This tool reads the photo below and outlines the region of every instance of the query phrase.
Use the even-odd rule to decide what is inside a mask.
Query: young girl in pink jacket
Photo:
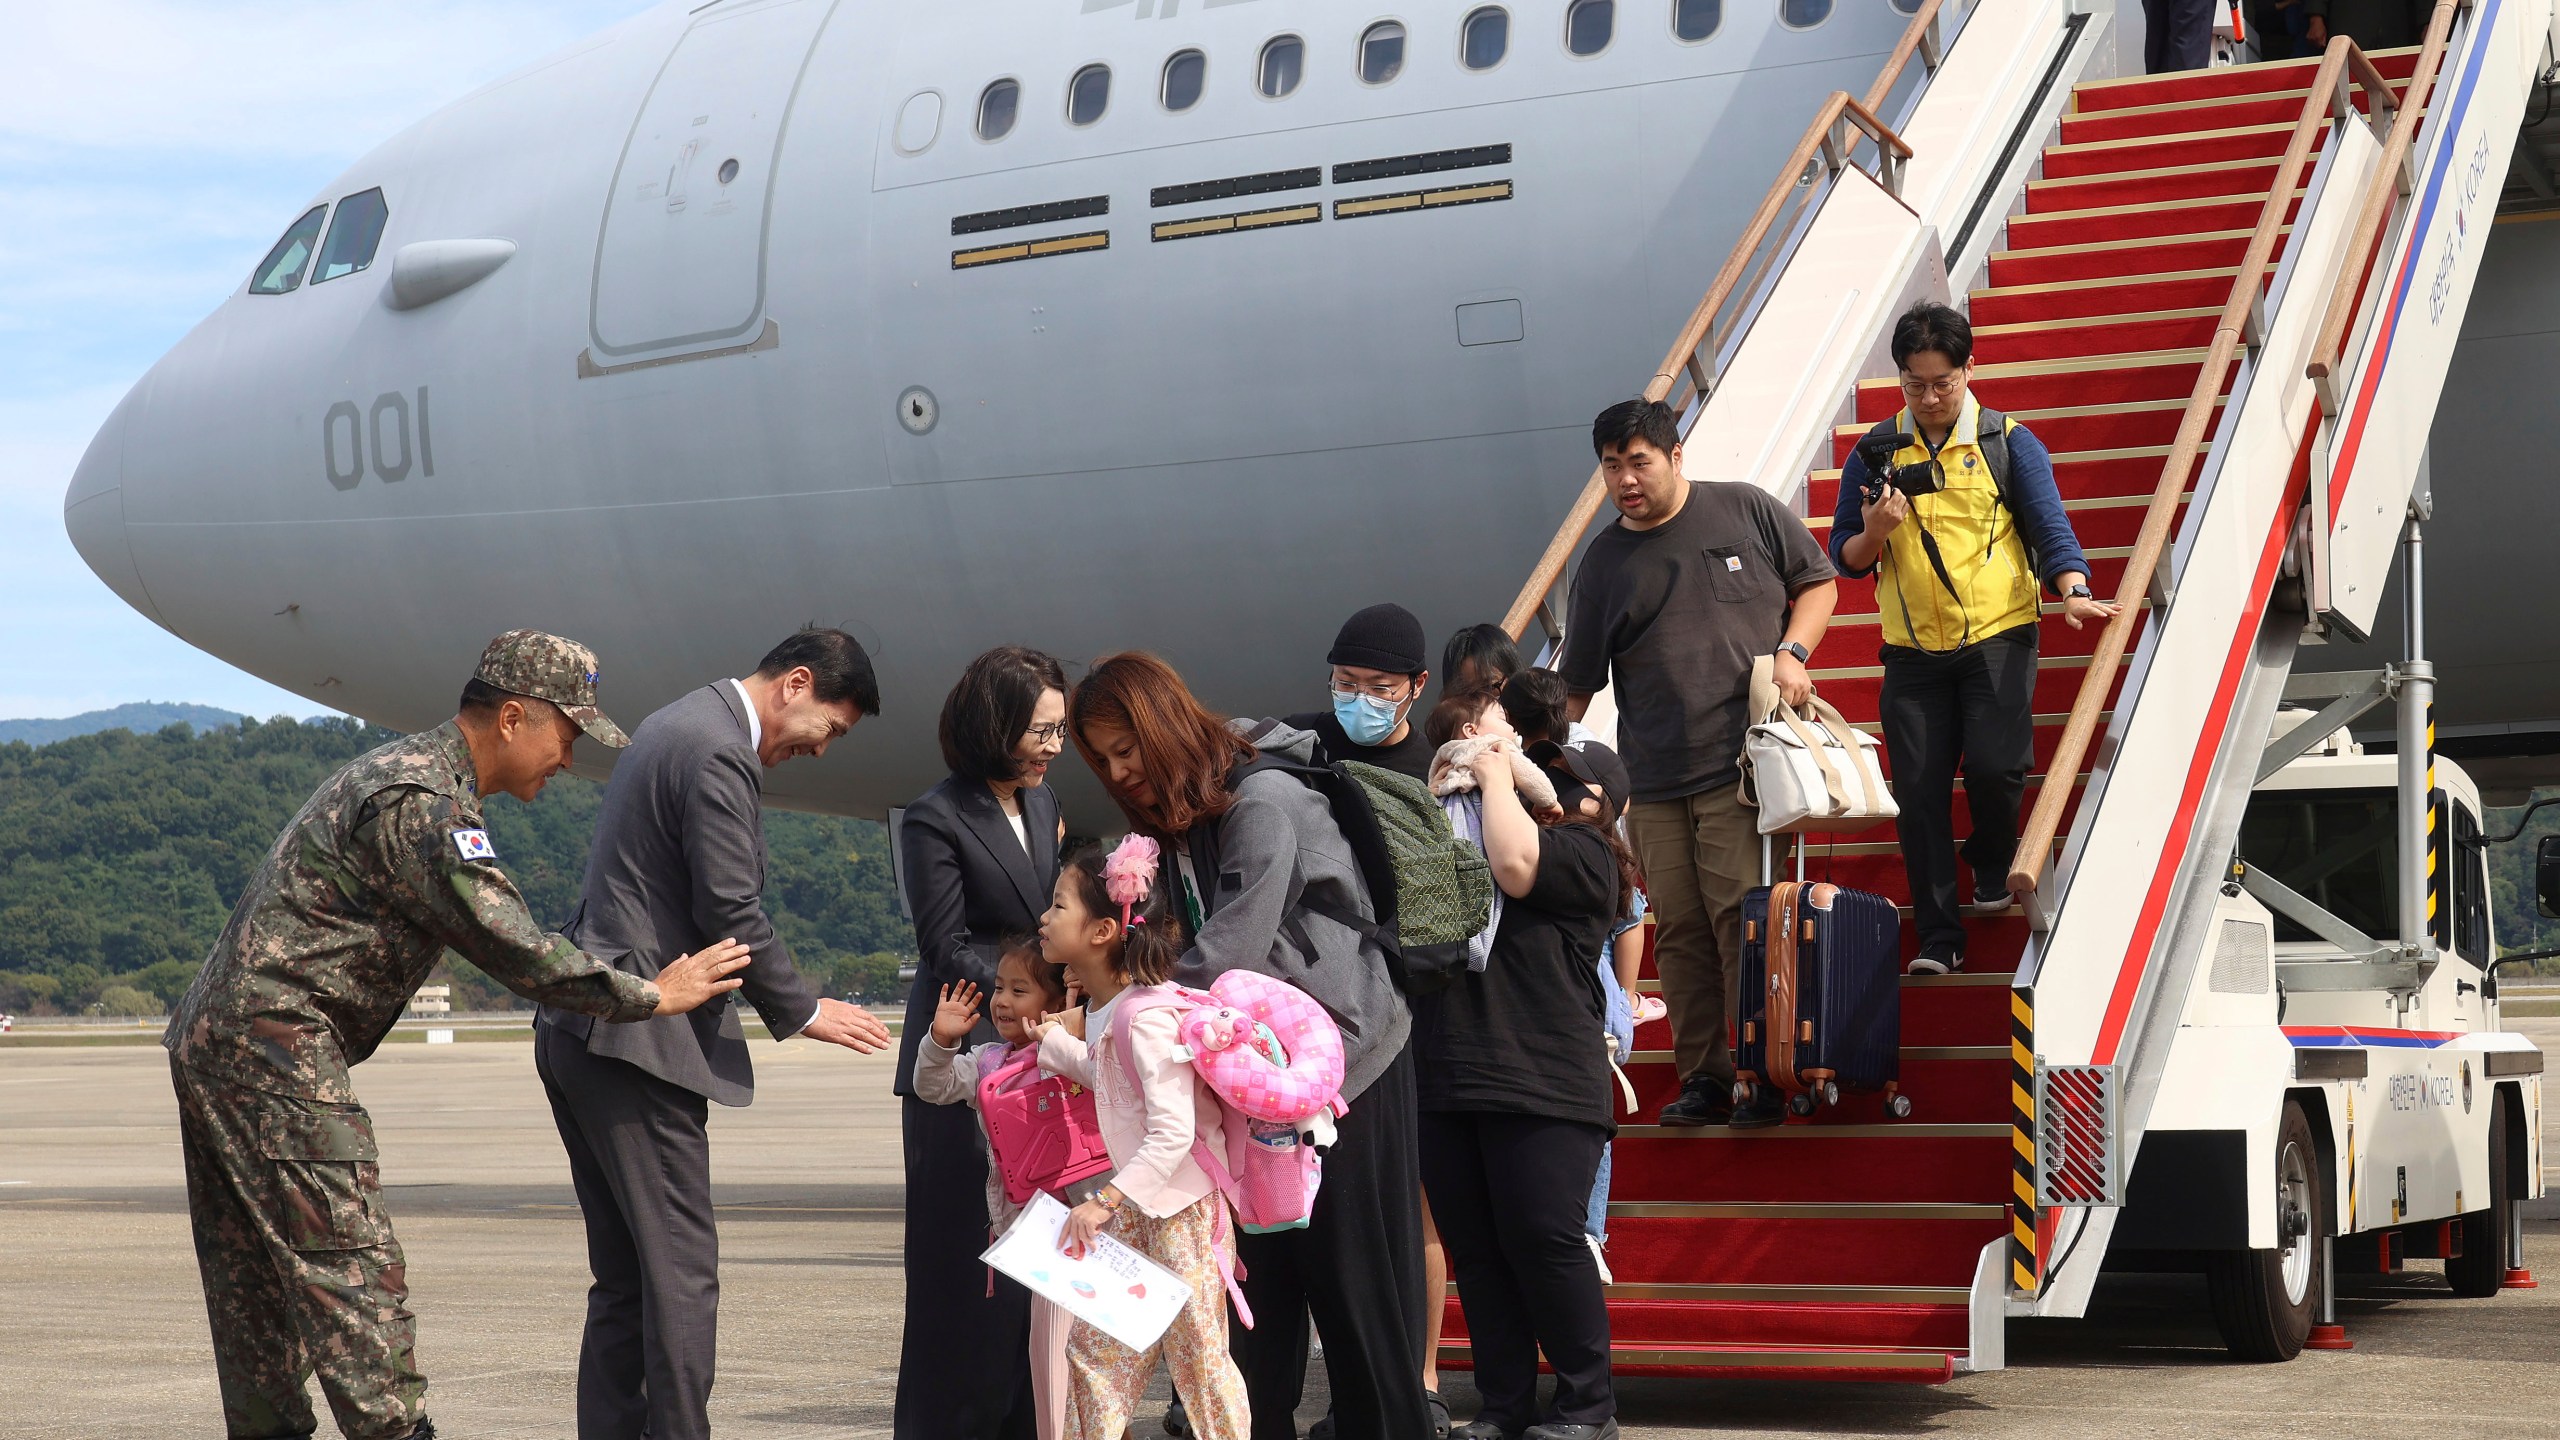
[[[1179,1050],[1176,1009],[1157,1007],[1136,1012],[1124,1035],[1131,1056],[1119,1055],[1112,1012],[1140,989],[1166,983],[1181,952],[1181,938],[1164,898],[1152,893],[1157,861],[1155,841],[1132,835],[1106,858],[1095,848],[1066,859],[1041,926],[1043,954],[1066,968],[1086,998],[1086,1008],[1046,1018],[1041,1027],[1041,1067],[1093,1091],[1102,1136],[1116,1171],[1108,1184],[1072,1211],[1060,1235],[1060,1250],[1078,1256],[1103,1230],[1179,1275],[1191,1288],[1191,1298],[1156,1345],[1142,1355],[1084,1322],[1075,1324],[1067,1343],[1071,1396],[1065,1434],[1072,1440],[1119,1440],[1141,1400],[1161,1353],[1199,1440],[1245,1440],[1251,1430],[1243,1380],[1229,1354],[1224,1271],[1233,1254],[1233,1227],[1226,1200],[1193,1157],[1195,1142],[1225,1154],[1221,1104]]]

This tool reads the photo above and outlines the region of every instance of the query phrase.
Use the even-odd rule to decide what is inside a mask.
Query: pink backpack
[[[979,1109],[1010,1203],[1024,1205],[1038,1192],[1062,1193],[1069,1185],[1113,1169],[1103,1140],[1092,1094],[1068,1079],[1038,1073],[1038,1045],[1025,1045],[1007,1063],[981,1078],[978,1089]]]
[[[1299,1127],[1323,1115],[1340,1116],[1344,1055],[1341,1033],[1330,1015],[1302,990],[1269,976],[1237,969],[1220,975],[1207,992],[1164,984],[1134,992],[1113,1013],[1114,1045],[1134,1085],[1137,1065],[1126,1038],[1135,1015],[1158,1008],[1178,1008],[1177,1029],[1186,1057],[1223,1104],[1227,1154],[1220,1158],[1196,1141],[1193,1156],[1234,1207],[1238,1224],[1250,1234],[1306,1227],[1320,1183],[1320,1158]]]

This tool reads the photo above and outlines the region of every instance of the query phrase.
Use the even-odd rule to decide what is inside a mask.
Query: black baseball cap
[[[1601,800],[1605,819],[1614,820],[1626,807],[1631,791],[1631,779],[1620,757],[1609,747],[1593,739],[1566,744],[1544,741],[1531,745],[1524,753],[1556,779],[1560,803],[1569,811],[1577,809],[1582,793]]]

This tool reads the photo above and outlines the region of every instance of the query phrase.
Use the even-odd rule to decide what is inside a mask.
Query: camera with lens
[[[1887,485],[1913,499],[1943,489],[1943,475],[1935,457],[1915,463],[1896,466],[1893,458],[1898,452],[1913,444],[1915,437],[1908,433],[1870,434],[1857,443],[1856,452],[1866,471],[1867,478],[1863,488],[1866,503],[1872,504],[1881,499]]]

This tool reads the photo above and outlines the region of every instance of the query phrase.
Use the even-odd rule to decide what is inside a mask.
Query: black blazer
[[[910,1094],[917,1047],[930,1028],[942,985],[966,979],[991,992],[1003,938],[1034,931],[1047,908],[1058,871],[1059,806],[1055,793],[1046,784],[1020,792],[1029,855],[985,782],[955,775],[947,777],[905,809],[901,831],[902,873],[915,924],[919,964],[908,1002],[894,1092]],[[970,1044],[994,1040],[992,1025],[983,1015]]]
[[[666,963],[724,937],[750,945],[752,957],[736,997],[755,1007],[774,1037],[792,1036],[813,1016],[819,993],[797,970],[762,906],[767,856],[761,820],[761,766],[749,741],[747,717],[735,688],[724,681],[695,690],[644,719],[619,757],[601,804],[577,915],[562,933],[602,962],[649,979]],[[746,1106],[753,1096],[753,1070],[736,1009],[724,995],[689,1013],[626,1024],[597,1024],[584,1015],[545,1007],[537,1019],[584,1038],[591,1052],[616,1058],[723,1105]]]

